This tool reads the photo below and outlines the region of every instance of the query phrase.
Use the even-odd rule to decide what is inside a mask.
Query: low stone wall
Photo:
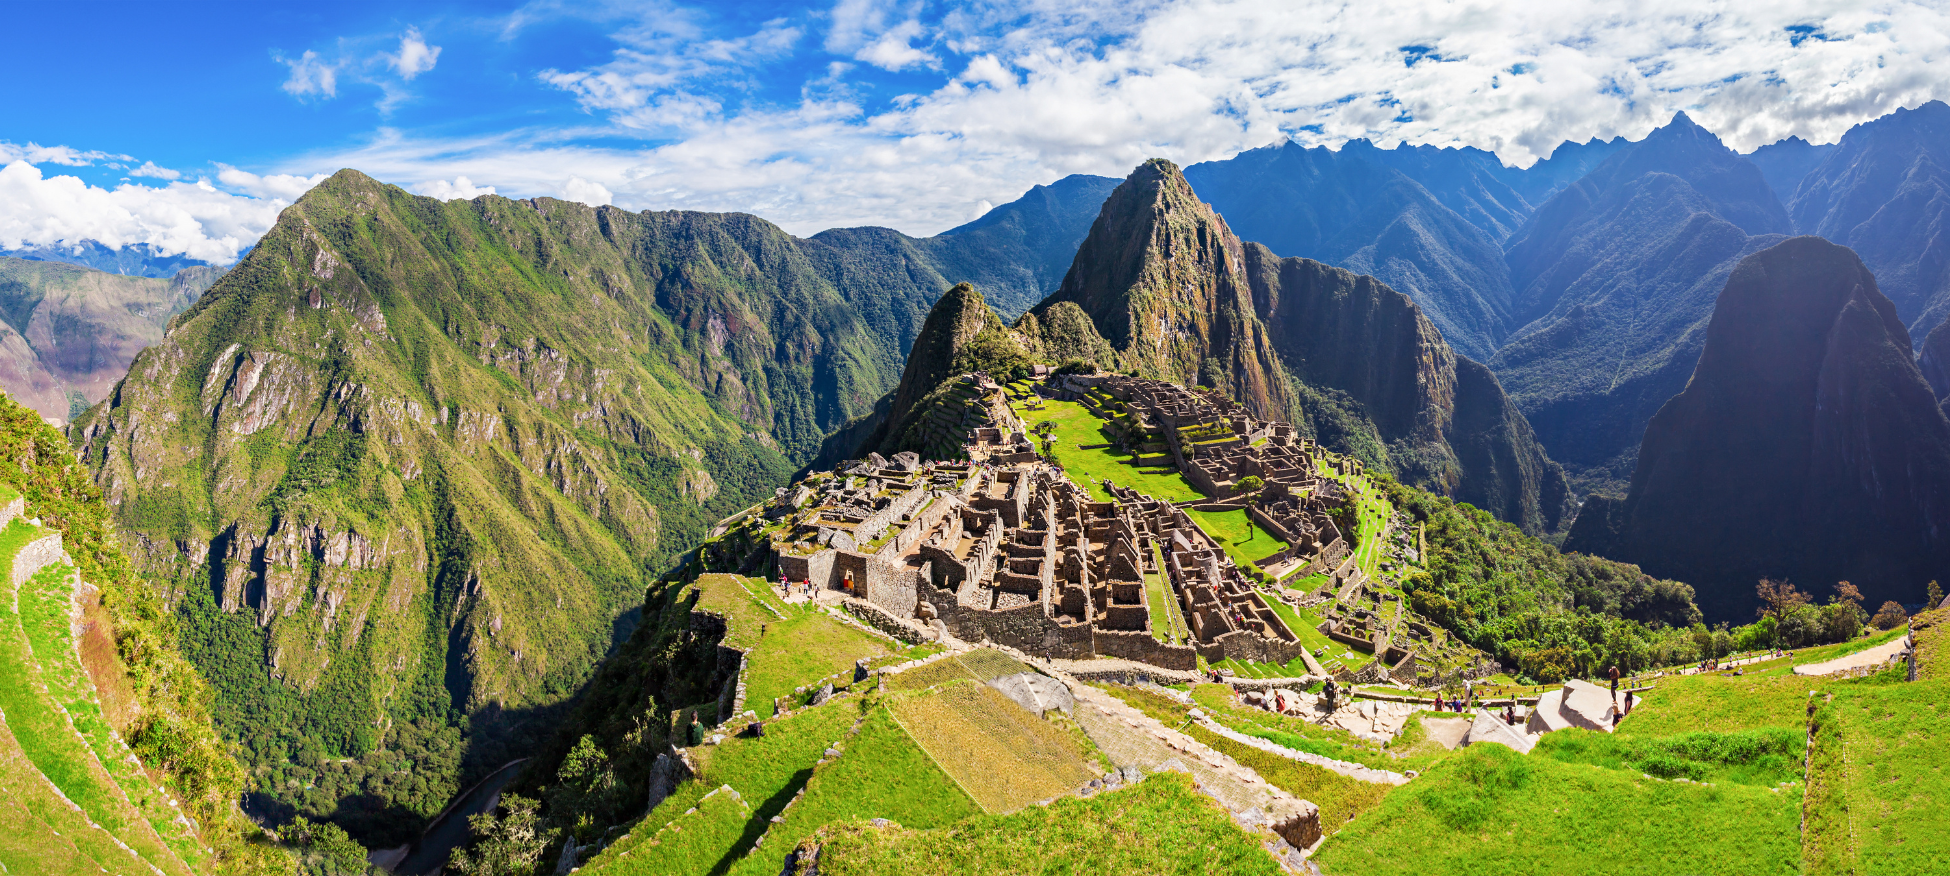
[[[882,607],[866,600],[848,597],[842,600],[841,604],[844,611],[856,618],[869,628],[909,644],[918,644],[930,641],[930,637],[916,626],[895,616]]]
[[[59,532],[53,532],[26,543],[14,556],[11,576],[12,582],[17,588],[46,567],[65,560],[62,537]]]
[[[1147,631],[1114,631],[1098,630],[1094,637],[1094,649],[1097,656],[1115,657],[1151,664],[1162,668],[1181,671],[1195,671],[1197,666],[1197,652],[1191,647],[1160,642]]]

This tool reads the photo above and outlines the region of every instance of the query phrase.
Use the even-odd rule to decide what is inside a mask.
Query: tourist
[[[1624,700],[1624,710],[1627,715],[1633,707],[1635,698],[1632,692],[1628,691],[1626,692]]]
[[[1621,674],[1619,669],[1616,665],[1612,665],[1608,672],[1611,684],[1611,692],[1615,702],[1617,696]]]

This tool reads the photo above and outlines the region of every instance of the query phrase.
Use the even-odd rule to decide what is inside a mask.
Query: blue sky
[[[1434,2],[1391,0],[1333,3],[1258,0],[950,2],[931,0],[828,0],[818,3],[15,3],[0,8],[16,37],[0,60],[7,98],[0,131],[0,248],[90,238],[227,261],[319,176],[348,165],[426,195],[550,195],[632,209],[749,210],[802,235],[839,225],[878,224],[930,235],[1070,172],[1120,175],[1148,156],[1193,163],[1288,138],[1332,146],[1353,137],[1488,148],[1524,166],[1566,139],[1642,135],[1681,109],[1743,151],[1792,134],[1832,142],[1852,124],[1949,94],[1950,16],[1944,2]]]

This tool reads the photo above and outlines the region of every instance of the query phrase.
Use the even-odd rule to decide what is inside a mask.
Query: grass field
[[[1637,773],[1520,755],[1500,745],[1476,745],[1430,768],[1421,778],[1391,791],[1379,807],[1327,840],[1314,858],[1326,873],[1390,876],[1592,873],[1756,876],[1797,873],[1800,860],[1798,788],[1781,791],[1731,784],[1711,786],[1646,778]]]
[[[959,680],[986,681],[1032,669],[1002,652],[986,648],[978,648],[891,676],[887,681],[888,689],[900,691],[915,691]]]
[[[774,876],[781,872],[785,856],[798,842],[827,824],[883,818],[917,829],[941,827],[980,813],[980,808],[927,755],[883,707],[870,713],[858,732],[842,744],[842,757],[816,770],[798,801],[782,814],[783,821],[772,824],[759,851],[742,859],[732,871],[740,876]]]
[[[901,648],[836,619],[816,607],[789,604],[778,598],[767,582],[725,574],[701,575],[695,585],[701,591],[696,607],[724,614],[730,619],[725,645],[747,649],[745,707],[765,719],[774,715],[774,700],[798,687],[851,668],[859,658],[915,655],[914,649]]]
[[[1068,794],[1097,775],[1075,739],[1052,723],[1030,713],[990,687],[971,680],[950,682],[922,695],[899,699],[892,703],[893,714],[903,728],[947,774],[988,813],[1006,813],[1041,800]]]
[[[1617,734],[1626,737],[1654,737],[1701,731],[1723,732],[1771,727],[1805,727],[1808,692],[1820,686],[1820,680],[1794,677],[1697,675],[1691,676],[1670,676],[1656,680],[1654,689],[1643,694],[1639,703],[1621,723]]]
[[[1700,731],[1660,737],[1626,737],[1575,728],[1550,733],[1541,738],[1531,755],[1571,763],[1583,763],[1619,770],[1640,772],[1663,778],[1685,778],[1693,781],[1728,782],[1767,788],[1801,780],[1806,734],[1799,728],[1775,727],[1726,732]]]
[[[848,700],[813,708],[767,724],[763,738],[733,737],[716,746],[699,746],[690,750],[698,762],[700,775],[680,785],[671,795],[632,827],[632,831],[585,864],[582,870],[596,872],[618,862],[629,851],[646,843],[657,831],[683,814],[720,785],[732,785],[752,808],[752,815],[741,829],[740,840],[731,847],[742,854],[764,831],[769,819],[780,812],[810,777],[811,769],[829,745],[839,741],[860,717],[858,701]]]
[[[1820,727],[1811,760],[1807,833],[1803,862],[1805,872],[1814,876],[1834,874],[1915,874],[1944,872],[1950,857],[1950,784],[1945,779],[1946,741],[1950,739],[1950,684],[1938,681],[1902,682],[1900,671],[1893,676],[1835,683],[1821,689],[1834,697],[1816,716]]]
[[[1190,775],[1162,772],[1132,787],[1083,799],[1069,798],[1004,816],[982,815],[937,830],[879,829],[855,823],[822,831],[821,873],[830,876],[1015,876],[1019,874],[1224,874],[1228,876],[1274,876],[1282,871],[1256,838],[1238,828],[1218,805],[1195,790]]]
[[[1253,568],[1256,561],[1286,549],[1288,544],[1252,523],[1245,509],[1220,512],[1187,509],[1187,513],[1205,533],[1217,541],[1238,567],[1245,569]]]
[[[705,794],[691,809],[680,814],[646,840],[612,856],[605,853],[603,864],[598,868],[594,863],[582,869],[602,872],[611,876],[665,876],[669,874],[704,874],[719,872],[743,849],[741,843],[753,814],[750,805],[729,787],[719,787]]]
[[[1110,501],[1111,497],[1100,483],[1106,479],[1161,500],[1178,502],[1199,500],[1203,497],[1178,474],[1170,456],[1148,458],[1146,462],[1157,462],[1155,466],[1133,466],[1128,463],[1134,456],[1117,452],[1112,448],[1081,450],[1080,446],[1104,444],[1111,440],[1103,431],[1104,422],[1079,402],[1047,400],[1043,411],[1028,411],[1018,404],[1015,409],[1026,425],[1032,428],[1046,420],[1055,424],[1054,458],[1071,480],[1089,491],[1096,501]]]

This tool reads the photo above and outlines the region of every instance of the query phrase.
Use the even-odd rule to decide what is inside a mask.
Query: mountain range
[[[102,399],[125,374],[136,353],[160,340],[170,320],[190,307],[224,272],[223,267],[189,266],[164,279],[106,273],[56,261],[39,261],[0,257],[0,368],[0,384],[16,401],[61,424]]]

